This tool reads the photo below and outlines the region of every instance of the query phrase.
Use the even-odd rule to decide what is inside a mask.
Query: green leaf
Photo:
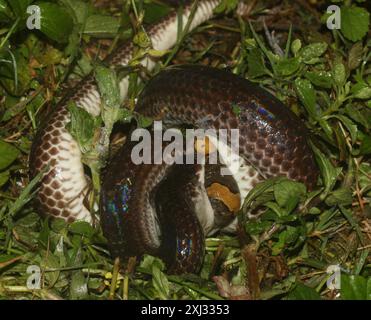
[[[300,232],[299,228],[288,226],[287,225],[286,230],[285,230],[279,234],[279,240],[272,247],[272,255],[278,255],[285,249],[287,249],[287,245],[294,242],[299,238]]]
[[[329,159],[317,148],[311,143],[311,145],[315,155],[315,157],[319,166],[324,183],[325,187],[325,190],[324,195],[328,195],[326,194],[332,189],[336,182],[338,176],[341,172],[343,170],[340,168],[335,168],[331,163]]]
[[[352,120],[351,121],[348,117],[341,115],[336,115],[332,116],[324,117],[325,120],[332,118],[336,118],[336,119],[340,120],[347,129],[349,131],[352,142],[353,144],[357,140],[357,136],[358,130],[357,125],[354,124]]]
[[[136,34],[133,39],[133,43],[137,45],[141,48],[143,48],[145,49],[150,47],[151,45],[151,41],[147,33],[141,31]]]
[[[144,254],[139,268],[143,269],[143,271],[149,274],[153,273],[152,272],[153,265],[157,265],[157,266],[161,271],[165,269],[165,265],[162,261],[161,259],[155,257],[150,255]]]
[[[339,87],[343,86],[346,80],[346,75],[345,66],[341,63],[336,63],[333,69],[333,77],[335,82]]]
[[[359,151],[360,155],[366,155],[371,154],[371,136],[369,135],[367,135],[363,138],[360,149]]]
[[[5,172],[0,172],[0,187],[1,187],[9,180],[10,176],[10,172],[8,171],[3,171]]]
[[[341,205],[350,205],[352,202],[352,191],[348,188],[343,187],[334,191],[329,194],[325,201],[328,206]]]
[[[298,283],[293,291],[292,290],[288,296],[289,301],[290,300],[321,300],[321,297],[318,292],[317,293],[314,289],[307,286],[301,283]]]
[[[6,168],[14,162],[17,158],[19,154],[19,150],[10,144],[4,141],[0,140],[0,156],[1,154],[0,161],[0,170],[2,170]]]
[[[366,300],[369,294],[368,290],[370,290],[368,287],[370,280],[363,277],[362,276],[341,274],[341,287],[340,292],[342,300]]]
[[[83,221],[76,221],[69,226],[69,231],[73,233],[85,236],[90,239],[91,239],[95,232],[94,228],[87,222]]]
[[[255,48],[250,50],[249,50],[246,56],[248,67],[248,73],[249,77],[253,78],[258,77],[262,75],[267,74],[267,70],[265,66],[263,54],[262,54],[261,50]]]
[[[78,107],[73,103],[70,103],[68,107],[71,115],[71,120],[66,127],[74,138],[77,140],[82,152],[85,153],[89,151],[93,148],[93,141],[95,130],[99,127],[100,123],[99,118],[93,116],[82,108]]]
[[[11,12],[10,8],[7,3],[7,0],[0,0],[0,19],[1,19],[5,22],[10,22],[11,16]]]
[[[71,281],[69,289],[70,289],[70,299],[73,300],[82,299],[86,299],[88,296],[88,290],[87,281],[82,271],[83,270],[78,269],[77,270],[73,270],[71,276]],[[82,260],[82,252],[80,247],[79,249],[74,260],[73,265],[82,265],[83,261]]]
[[[116,36],[118,31],[120,27],[120,21],[116,18],[111,16],[99,15],[91,15],[87,19],[83,33],[96,37],[112,37]]]
[[[45,272],[44,275],[46,280],[48,284],[48,286],[53,287],[56,283],[57,282],[61,272],[58,270],[60,267],[59,261],[59,257],[58,257],[53,254],[49,252],[45,252],[44,254],[43,252],[43,258],[41,261],[40,265],[42,269],[58,269],[55,271],[49,272]]]
[[[312,71],[308,71],[304,74],[307,79],[308,79],[315,85],[324,88],[331,88],[333,84],[333,80],[332,75],[330,72],[322,71],[318,71],[316,72]]]
[[[136,118],[138,125],[139,128],[146,128],[152,125],[153,121],[153,118],[143,116],[143,115],[138,114],[137,113]]]
[[[70,10],[70,12],[73,12],[75,20],[79,25],[83,25],[86,23],[87,17],[91,14],[92,14],[93,9],[92,5],[82,1],[83,0],[59,0],[59,1],[62,5]]]
[[[166,300],[170,299],[169,298],[170,290],[169,286],[169,282],[166,276],[155,263],[152,268],[152,276],[153,274],[152,282],[153,286],[161,299]]]
[[[361,124],[366,128],[369,129],[371,126],[366,118],[366,120],[364,115],[366,112],[366,116],[367,118],[367,111],[363,109],[363,110],[351,104],[347,104],[345,108],[345,111],[347,115],[355,121]]]
[[[242,215],[239,215],[243,222],[247,222],[247,213],[249,210],[253,202],[260,196],[269,191],[273,191],[273,188],[274,184],[278,182],[283,180],[287,180],[287,178],[281,177],[275,177],[277,178],[272,178],[261,182],[256,185],[247,195],[245,199],[241,211],[242,209]]]
[[[291,50],[294,56],[296,56],[300,49],[301,49],[302,45],[302,44],[300,39],[296,39],[292,42],[291,46]]]
[[[305,195],[306,191],[306,187],[302,183],[286,180],[287,181],[282,181],[274,185],[274,195],[277,202],[281,207],[286,208],[289,213],[296,207],[299,201],[301,195]]]
[[[250,221],[245,224],[245,229],[247,234],[252,235],[258,235],[262,233],[272,227],[272,222],[268,221],[257,221],[259,222],[254,221]]]
[[[8,0],[8,3],[17,17],[24,17],[26,14],[27,7],[32,3],[32,0]]]
[[[341,31],[346,38],[354,42],[362,39],[366,35],[368,31],[369,19],[369,12],[363,8],[352,6],[353,7],[341,6]]]
[[[73,20],[65,8],[53,3],[43,2],[39,2],[35,4],[40,7],[41,14],[40,18],[41,22],[41,32],[42,32],[51,39],[57,42],[62,43],[66,43],[73,29]]]
[[[308,113],[313,119],[317,119],[318,116],[316,108],[316,93],[310,81],[306,79],[297,78],[295,81],[295,88],[300,99],[304,105]]]
[[[119,108],[120,104],[120,95],[119,84],[116,73],[112,69],[101,66],[98,66],[96,70],[96,77],[101,95],[103,99],[103,103],[110,108]]]
[[[320,42],[318,43],[314,43],[310,44],[300,50],[299,54],[301,58],[302,58],[303,62],[308,64],[312,64],[317,62],[319,57],[324,54],[324,53],[327,49],[328,45],[324,42]]]
[[[144,21],[145,23],[150,24],[154,23],[158,21],[163,17],[167,15],[171,10],[172,9],[168,6],[150,2],[152,3],[145,4],[145,12]]]
[[[280,75],[285,76],[291,75],[299,69],[300,63],[299,58],[295,57],[296,58],[281,59],[276,65],[276,70]]]
[[[355,98],[364,99],[370,99],[371,97],[371,87],[367,86],[365,86],[356,91],[353,95]]]
[[[355,43],[352,47],[349,52],[348,59],[348,66],[350,70],[353,70],[357,68],[360,64],[362,62],[363,48],[362,41]]]

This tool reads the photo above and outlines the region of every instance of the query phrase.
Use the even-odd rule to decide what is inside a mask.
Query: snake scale
[[[136,112],[145,116],[161,120],[169,126],[180,124],[203,129],[239,129],[239,162],[240,170],[232,175],[231,187],[242,199],[258,180],[275,176],[284,176],[304,183],[310,190],[315,186],[318,175],[312,152],[308,145],[306,129],[299,119],[275,97],[258,86],[229,72],[203,66],[173,66],[160,72],[150,80],[138,98]],[[112,255],[123,259],[148,253],[159,256],[167,263],[169,273],[198,272],[202,263],[204,247],[204,235],[213,233],[217,229],[234,230],[237,219],[232,219],[219,223],[221,219],[213,210],[221,204],[208,197],[212,168],[200,165],[134,164],[129,157],[134,144],[128,141],[121,149],[106,168],[102,181],[100,208],[100,221]],[[41,214],[66,219],[69,223],[76,220],[93,221],[85,201],[88,191],[88,184],[81,159],[81,153],[78,145],[66,128],[71,117],[67,108],[70,101],[95,116],[100,114],[101,98],[93,73],[84,78],[77,86],[68,90],[38,131],[33,143],[30,156],[30,169],[32,178],[46,167],[38,193]],[[155,50],[167,50],[177,42],[179,16],[174,12],[146,30]],[[202,0],[198,2],[189,30],[191,30],[211,18],[216,7],[221,3],[217,0]],[[134,45],[128,41],[105,60],[113,68],[127,65],[133,55]],[[120,81],[121,99],[125,100],[128,90],[128,77]],[[183,11],[182,26],[186,25],[191,13],[191,4],[186,4]],[[156,63],[148,57],[143,59],[142,64],[151,71]],[[234,112],[237,105],[239,112]]]

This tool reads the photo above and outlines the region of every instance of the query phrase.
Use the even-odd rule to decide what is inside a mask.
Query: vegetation
[[[365,1],[333,1],[341,10],[341,29],[329,30],[326,26],[328,1],[249,1],[244,19],[235,15],[236,0],[225,0],[217,10],[218,16],[186,36],[180,34],[178,45],[169,52],[157,52],[151,49],[142,26],[157,21],[171,9],[158,0],[135,1],[77,0],[42,1],[24,0],[0,0],[0,298],[7,299],[300,299],[371,299],[371,165],[371,86],[369,13]],[[33,200],[40,177],[29,181],[28,158],[31,144],[44,115],[52,110],[68,82],[71,86],[95,68],[101,92],[106,97],[103,116],[96,119],[71,105],[72,121],[69,129],[78,140],[84,155],[84,163],[91,168],[95,190],[99,191],[99,171],[104,164],[95,149],[97,133],[104,123],[108,135],[116,123],[126,123],[131,117],[135,99],[144,84],[136,85],[139,71],[138,60],[147,54],[160,58],[154,74],[168,64],[193,63],[224,67],[257,83],[273,93],[304,120],[313,135],[313,147],[321,173],[319,185],[314,192],[307,192],[305,185],[284,179],[271,179],[256,186],[247,197],[240,215],[240,221],[244,231],[242,237],[220,235],[206,239],[206,256],[200,275],[167,276],[162,261],[146,255],[136,268],[131,265],[121,274],[109,255],[101,230],[81,221],[67,225],[64,221],[40,218]],[[127,69],[114,73],[99,61],[116,47],[117,43],[134,37],[136,54]],[[119,109],[117,103],[117,79],[130,72],[130,93],[124,107]],[[41,29],[30,30],[26,24],[29,17],[26,8],[35,3],[41,8]],[[338,265],[341,269],[341,288],[332,290],[325,284],[331,276],[327,267]],[[260,206],[265,211],[258,220],[246,219],[247,209]],[[27,283],[35,285],[31,266],[41,271],[41,290],[33,290]]]

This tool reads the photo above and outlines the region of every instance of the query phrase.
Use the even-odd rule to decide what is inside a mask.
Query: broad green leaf
[[[94,228],[87,222],[83,221],[76,221],[69,226],[69,231],[76,234],[82,235],[90,239],[91,239],[95,232]]]
[[[19,150],[10,144],[4,141],[0,140],[0,170],[2,170],[6,168],[14,162],[17,158],[19,154]]]
[[[368,284],[369,280],[361,276],[351,275],[342,274],[341,277],[341,287],[340,291],[341,297],[344,300],[366,300],[368,296]]]
[[[40,267],[45,270],[49,270],[51,269],[56,271],[46,272],[44,274],[48,286],[53,287],[56,283],[57,282],[59,277],[60,277],[60,270],[57,270],[61,267],[59,263],[59,257],[56,256],[50,252],[44,252],[41,260]]]
[[[321,300],[321,297],[318,292],[311,288],[301,283],[297,283],[297,284],[294,290],[289,293],[288,298],[290,300]]]
[[[300,39],[296,39],[292,42],[291,46],[291,50],[294,56],[296,56],[300,49],[301,49],[302,45],[302,44]]]
[[[369,135],[365,135],[363,139],[361,145],[359,152],[360,152],[360,155],[366,155],[371,154],[371,136]]]
[[[9,0],[0,0],[0,19],[4,21],[2,22],[10,22],[11,20],[11,15],[12,17],[10,6],[9,8],[7,1]]]
[[[88,112],[72,103],[68,106],[71,116],[71,120],[66,127],[74,138],[77,140],[82,152],[85,153],[93,149],[93,140],[95,131],[99,126],[100,123],[99,118],[94,117]]]
[[[86,20],[88,16],[92,13],[93,9],[93,7],[89,4],[80,0],[59,0],[59,2],[63,4],[63,5],[74,13],[75,20],[78,24],[83,25],[86,23]]]
[[[333,69],[333,77],[335,82],[339,87],[343,86],[346,80],[346,73],[344,65],[341,63],[336,63]]]
[[[285,180],[288,178],[281,177],[278,177],[270,179],[261,182],[256,185],[247,195],[245,199],[241,210],[242,210],[242,215],[239,215],[239,219],[240,217],[244,223],[245,222],[247,221],[247,213],[250,208],[252,204],[258,197],[262,195],[268,191],[273,191],[273,187],[275,183],[279,182],[280,181]]]
[[[150,274],[152,273],[152,269],[153,265],[157,265],[157,269],[158,267],[162,272],[165,268],[165,266],[161,259],[155,257],[150,255],[145,254],[140,264],[140,268],[147,273]]]
[[[350,70],[353,70],[357,68],[360,64],[362,60],[363,50],[362,41],[355,43],[352,47],[349,52],[348,61],[348,66]]]
[[[160,299],[165,300],[169,299],[170,288],[169,287],[169,282],[165,274],[160,270],[156,264],[154,264],[152,268],[152,276],[153,274],[152,282],[153,286],[158,294],[160,298]]]
[[[67,223],[64,219],[60,218],[54,218],[56,219],[52,219],[51,224],[50,222],[51,230],[52,230],[57,233],[61,233],[62,230],[65,229],[68,224]]]
[[[346,128],[350,134],[350,136],[353,144],[357,139],[357,135],[358,131],[357,125],[354,124],[352,120],[351,121],[348,117],[341,115],[333,115],[335,116],[330,116],[322,118],[326,120],[331,118],[335,118],[341,121],[342,123]]]
[[[112,69],[101,66],[98,66],[96,70],[96,77],[101,95],[103,99],[103,103],[110,108],[119,108],[121,100],[120,97],[119,84],[116,73]]]
[[[288,247],[288,244],[295,242],[300,234],[299,228],[288,226],[287,225],[286,230],[285,230],[279,234],[279,237],[278,242],[274,243],[272,247],[272,255],[279,255],[282,251]]]
[[[262,75],[267,74],[266,66],[265,66],[263,54],[262,54],[261,50],[260,50],[256,48],[249,50],[246,56],[248,67],[248,75],[253,78],[258,77]]]
[[[9,180],[10,176],[10,172],[8,171],[3,171],[5,172],[0,172],[0,187],[1,187]]]
[[[300,99],[304,105],[308,113],[313,119],[317,119],[318,117],[318,113],[316,109],[316,93],[310,81],[306,79],[297,78],[295,81],[295,88]]]
[[[304,63],[311,64],[317,62],[319,57],[324,54],[324,53],[327,49],[328,45],[324,42],[317,42],[319,43],[314,43],[310,44],[300,50],[299,54],[302,59]]]
[[[333,84],[333,80],[332,75],[330,72],[324,71],[308,71],[304,74],[307,79],[308,79],[315,85],[324,88],[331,88]]]
[[[317,148],[312,144],[311,143],[315,156],[315,157],[319,166],[324,183],[325,187],[325,195],[332,189],[336,182],[337,178],[340,173],[342,169],[340,168],[335,168],[331,163],[329,159]]]
[[[158,21],[163,17],[167,15],[171,10],[172,9],[168,6],[160,4],[149,2],[151,3],[145,4],[145,11],[144,22],[150,24],[151,24]]]
[[[370,99],[371,97],[371,87],[367,86],[364,86],[358,90],[353,94],[355,98],[364,99]]]
[[[298,70],[300,65],[300,63],[299,58],[295,57],[296,58],[290,58],[286,59],[284,58],[279,61],[276,65],[276,69],[277,73],[283,76],[287,76],[292,74]]]
[[[354,6],[349,7],[345,6],[341,6],[341,31],[346,38],[354,42],[362,39],[366,35],[369,30],[369,12],[363,8]]]
[[[364,108],[362,109],[355,106],[351,104],[347,104],[345,108],[345,111],[347,115],[355,121],[359,123],[365,127],[365,128],[370,129],[371,127],[371,121],[368,121],[367,118],[367,110]],[[370,119],[371,117],[371,111],[370,113]],[[365,117],[365,113],[366,115],[366,120]]]
[[[24,17],[26,14],[27,7],[32,3],[32,0],[7,0],[9,5],[12,9],[14,13],[15,13],[17,17]]]
[[[71,282],[69,287],[70,291],[70,299],[72,300],[85,299],[88,297],[88,291],[87,280],[84,275],[81,269],[76,269],[78,270],[73,270],[71,276]],[[82,254],[81,247],[78,251],[74,260],[74,265],[82,265],[83,261],[82,260]]]
[[[112,37],[116,36],[118,31],[120,27],[120,21],[116,18],[111,16],[99,15],[91,15],[87,19],[83,33],[95,37]]]
[[[286,180],[287,181],[282,181],[274,185],[273,190],[274,188],[274,195],[277,202],[281,207],[286,208],[289,213],[295,208],[299,201],[300,197],[306,193],[306,187],[302,183]]]
[[[329,194],[325,201],[327,205],[331,206],[338,205],[350,205],[352,202],[352,191],[348,188],[343,187],[334,191]]]
[[[270,221],[260,221],[258,222],[254,221],[250,221],[245,224],[245,229],[247,234],[252,235],[258,235],[262,233],[272,227],[272,222]]]
[[[70,15],[65,8],[58,5],[54,3],[44,2],[39,2],[35,4],[40,7],[41,15],[41,32],[42,32],[51,39],[57,42],[62,43],[66,43],[73,29],[73,20]]]

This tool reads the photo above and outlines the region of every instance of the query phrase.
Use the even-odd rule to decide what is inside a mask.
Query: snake
[[[170,273],[198,272],[202,264],[205,249],[204,238],[218,230],[236,231],[236,211],[225,198],[243,199],[258,181],[272,177],[283,176],[305,184],[310,191],[315,187],[319,173],[313,154],[308,142],[309,134],[303,122],[279,100],[260,86],[228,71],[200,65],[169,66],[155,75],[144,87],[137,100],[135,111],[143,116],[162,121],[168,127],[188,127],[201,129],[238,130],[238,169],[228,177],[215,173],[217,165],[192,164],[188,165],[163,163],[155,164],[134,164],[131,157],[135,144],[132,140],[124,144],[105,168],[101,185],[99,221],[112,256],[126,261],[129,256],[155,255],[163,259]],[[42,172],[37,194],[38,210],[42,215],[64,219],[68,222],[79,221],[94,223],[86,200],[89,194],[89,182],[85,174],[80,147],[67,128],[71,118],[68,105],[72,102],[94,116],[100,116],[102,100],[93,71],[73,88],[69,87],[55,107],[38,129],[32,144],[29,162],[31,178]],[[154,50],[164,51],[172,48],[177,42],[180,27],[188,26],[189,32],[213,17],[215,8],[220,4],[221,0],[200,0],[195,3],[186,1],[181,12],[172,11],[160,21],[148,27],[146,31]],[[130,41],[120,45],[104,62],[112,68],[126,67],[134,55],[135,45]],[[124,101],[128,93],[129,79],[125,76],[119,83],[121,100]],[[149,70],[153,70],[156,62],[152,57],[145,57],[140,63]],[[223,210],[229,214],[217,214],[218,209]],[[183,149],[179,157],[186,156]]]

